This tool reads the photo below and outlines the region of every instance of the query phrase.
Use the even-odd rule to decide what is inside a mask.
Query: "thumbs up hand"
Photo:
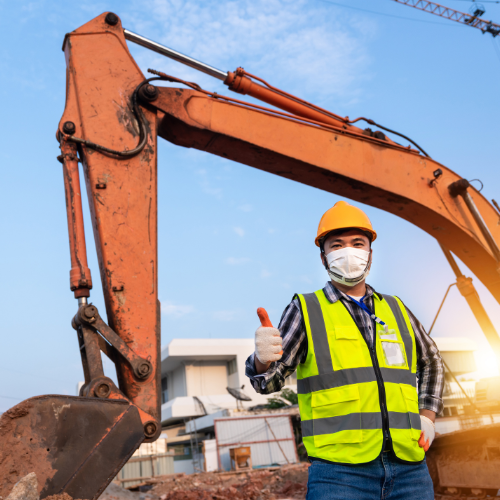
[[[279,330],[273,327],[266,311],[264,308],[258,308],[257,313],[261,322],[261,327],[258,328],[255,333],[255,353],[258,359],[262,364],[267,365],[272,362],[280,359],[283,353],[282,348],[282,341]]]

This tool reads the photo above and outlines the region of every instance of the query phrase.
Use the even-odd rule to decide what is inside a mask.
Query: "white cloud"
[[[263,269],[260,274],[261,278],[267,278],[271,276],[271,274],[268,270],[264,269]]]
[[[161,311],[166,315],[177,317],[181,317],[187,314],[194,312],[194,307],[191,305],[182,305],[174,304],[170,301],[166,301],[161,304]]]
[[[239,265],[244,264],[250,262],[251,259],[242,257],[243,258],[240,258],[230,257],[226,259],[226,263],[230,265]]]
[[[132,30],[225,71],[234,71],[239,65],[275,85],[322,104],[325,99],[340,98],[344,101],[354,100],[362,93],[362,85],[368,75],[368,63],[367,48],[373,39],[376,22],[368,17],[330,5],[311,2],[307,0],[208,0],[201,2],[189,2],[178,0],[136,0],[122,22]],[[216,90],[224,87],[212,78],[156,54],[138,51],[137,60],[142,68],[152,67],[191,81],[195,80],[204,87]]]
[[[205,169],[200,169],[195,172],[198,177],[200,186],[205,193],[220,199],[222,195],[222,189],[214,185]]]
[[[218,321],[227,322],[233,321],[238,317],[239,311],[233,310],[223,310],[219,311],[215,311],[213,314],[213,318]]]
[[[244,212],[251,212],[253,210],[253,206],[250,204],[244,204],[240,206],[239,205],[238,209]]]
[[[245,232],[243,228],[239,227],[233,227],[233,230],[238,236],[243,237],[245,234]]]

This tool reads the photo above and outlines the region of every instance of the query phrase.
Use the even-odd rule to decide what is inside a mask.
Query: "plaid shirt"
[[[270,394],[281,390],[285,383],[285,379],[295,371],[299,363],[305,362],[308,348],[308,343],[298,299],[295,298],[285,309],[278,327],[282,338],[283,354],[280,360],[272,363],[266,372],[259,375],[256,371],[254,361],[255,352],[246,360],[246,374],[257,392],[263,394]],[[436,345],[410,310],[405,306],[415,335],[417,358],[417,373],[419,400],[419,408],[431,410],[439,414],[443,410],[442,394],[444,383],[444,369],[441,357]],[[367,341],[372,342],[375,329],[375,322],[363,309],[347,295],[328,282],[323,290],[327,299],[332,303],[340,300],[346,308],[364,337]],[[380,299],[384,300],[373,288],[368,285],[364,302],[370,310],[374,312],[373,293]]]

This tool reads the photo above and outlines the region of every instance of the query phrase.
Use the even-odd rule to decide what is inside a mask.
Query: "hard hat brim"
[[[322,240],[330,233],[338,231],[345,231],[353,229],[357,229],[365,233],[369,233],[371,236],[371,243],[373,243],[377,237],[377,234],[373,229],[365,227],[348,227],[344,228],[339,228],[325,231],[317,236],[315,240],[315,242],[316,246],[321,247],[321,240]]]

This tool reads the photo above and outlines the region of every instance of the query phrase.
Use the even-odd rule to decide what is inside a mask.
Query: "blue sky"
[[[0,356],[0,412],[27,397],[47,393],[73,394],[82,372],[75,333],[69,324],[77,306],[68,288],[69,260],[62,174],[54,134],[64,107],[65,63],[61,48],[64,35],[108,9],[118,13],[125,27],[226,71],[240,66],[276,85],[342,115],[367,116],[416,140],[437,160],[469,179],[481,178],[487,198],[500,198],[500,183],[498,127],[500,60],[491,36],[386,0],[328,0],[152,1],[69,2],[41,0],[36,2],[0,0],[1,142],[2,284],[3,323]],[[323,287],[327,277],[313,242],[320,215],[342,198],[198,151],[183,149],[162,141],[159,148],[159,287],[162,306],[162,346],[175,337],[251,338],[258,323],[255,308],[265,306],[275,324],[295,292],[308,292]],[[364,206],[380,236],[374,248],[374,265],[369,281],[378,291],[399,295],[428,328],[453,275],[435,240],[417,228],[391,214]],[[486,342],[464,299],[453,289],[432,335],[465,336],[477,341],[482,374],[492,374]],[[228,93],[220,82],[132,44],[131,51],[145,73],[148,66],[196,82],[205,88]],[[90,223],[87,218],[87,246],[94,279],[93,302],[104,311]],[[500,307],[476,278],[475,283],[494,322],[500,332]],[[486,3],[486,18],[500,21],[500,5]],[[447,0],[448,6],[468,11],[470,1]]]

